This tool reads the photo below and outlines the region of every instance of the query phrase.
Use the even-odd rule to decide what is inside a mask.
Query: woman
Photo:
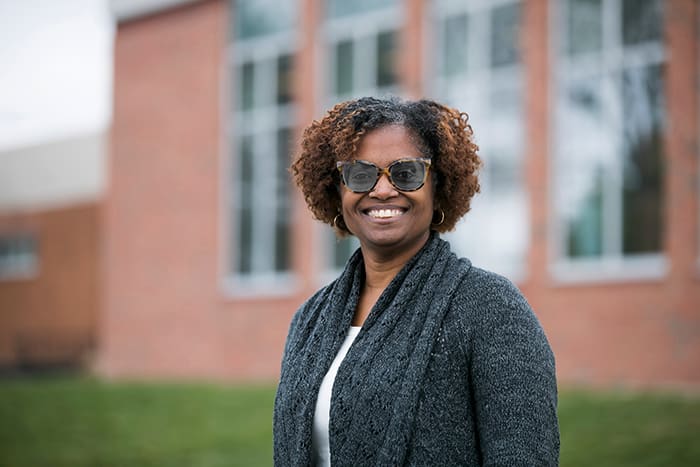
[[[479,189],[477,174],[480,162],[466,114],[431,101],[365,98],[337,104],[322,120],[313,122],[304,132],[301,151],[291,169],[313,214],[342,235],[355,235],[361,244],[338,278],[311,297],[294,315],[285,347],[274,412],[274,464],[282,466],[319,465],[436,466],[459,465],[557,465],[559,438],[556,410],[557,393],[553,355],[539,323],[525,299],[508,280],[478,268],[453,254],[438,233],[449,231],[470,208],[470,200]]]

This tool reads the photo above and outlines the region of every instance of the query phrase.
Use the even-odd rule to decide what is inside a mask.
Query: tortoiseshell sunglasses
[[[348,189],[356,193],[364,193],[373,190],[382,174],[386,174],[390,182],[399,191],[416,191],[424,185],[431,165],[431,160],[426,158],[406,158],[394,161],[387,167],[381,168],[370,162],[361,160],[345,161],[339,161],[336,165],[343,182]]]

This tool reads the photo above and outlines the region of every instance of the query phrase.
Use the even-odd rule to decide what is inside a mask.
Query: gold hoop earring
[[[336,228],[343,230],[343,227],[340,226],[338,222],[339,218],[342,219],[342,214],[338,213],[333,219],[332,221],[332,225],[335,229]]]
[[[437,226],[442,225],[444,222],[445,218],[445,214],[443,210],[441,208],[440,210],[441,218],[439,222],[435,223],[434,223],[431,225]]]

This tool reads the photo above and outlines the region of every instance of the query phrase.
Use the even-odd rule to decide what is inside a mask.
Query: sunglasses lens
[[[374,185],[377,179],[378,170],[376,166],[359,161],[354,163],[348,164],[343,166],[343,172],[342,172],[345,185],[351,190],[355,192],[365,192],[370,190]]]
[[[418,189],[423,185],[426,171],[426,165],[422,161],[416,160],[408,160],[404,161],[399,161],[391,165],[389,170],[393,184],[400,190],[407,191],[413,191]]]

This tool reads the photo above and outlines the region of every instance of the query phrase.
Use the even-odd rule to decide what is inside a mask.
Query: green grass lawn
[[[200,384],[108,383],[82,379],[35,379],[31,380],[0,381],[0,466],[64,466],[68,467],[97,466],[180,466],[184,467],[235,466],[263,466],[272,464],[271,433],[271,409],[274,397],[274,387],[234,387]]]
[[[94,380],[75,378],[0,379],[0,466],[24,467],[29,466],[127,466],[131,467],[146,466],[271,466],[271,411],[274,394],[273,386],[256,387],[202,384],[130,383],[103,383]],[[700,466],[700,398],[646,393],[563,391],[560,397],[560,419],[562,439],[561,466]]]

